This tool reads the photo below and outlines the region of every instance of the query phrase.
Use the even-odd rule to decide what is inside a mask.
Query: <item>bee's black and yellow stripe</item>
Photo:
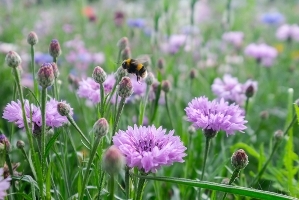
[[[127,70],[128,73],[131,73],[136,74],[137,78],[138,81],[141,78],[139,77],[144,77],[146,73],[146,69],[143,64],[134,59],[129,58],[129,59],[124,60],[122,64],[122,67]]]

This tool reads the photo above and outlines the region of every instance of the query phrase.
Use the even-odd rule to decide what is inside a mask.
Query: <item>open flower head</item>
[[[113,138],[114,145],[118,147],[121,152],[123,153],[126,158],[126,162],[129,167],[136,167],[142,170],[146,173],[151,172],[155,173],[162,166],[167,166],[171,165],[175,162],[184,162],[183,158],[187,154],[183,152],[187,149],[183,144],[178,136],[174,136],[174,130],[170,131],[169,134],[165,134],[166,130],[161,127],[157,129],[154,125],[146,127],[134,125],[134,127],[130,127],[125,131],[120,130]]]
[[[10,181],[11,179],[12,178],[8,177],[4,179],[3,175],[4,169],[2,168],[0,168],[0,199],[4,199],[6,196],[7,195],[6,190],[9,189],[10,185]]]
[[[219,102],[215,100],[211,102],[207,98],[203,96],[203,97],[196,98],[191,101],[185,109],[188,121],[192,122],[194,127],[197,129],[201,128],[205,130],[212,130],[217,132],[221,130],[225,131],[226,135],[230,135],[237,131],[243,132],[247,128],[244,124],[248,122],[244,118],[243,110],[237,105],[232,104],[230,105],[222,99]]]

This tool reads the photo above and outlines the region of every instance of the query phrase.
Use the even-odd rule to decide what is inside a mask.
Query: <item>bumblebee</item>
[[[140,80],[140,78],[146,78],[147,76],[147,71],[144,65],[140,62],[138,60],[129,58],[123,61],[122,64],[123,69],[126,69],[128,73],[135,74],[136,74],[138,83]]]

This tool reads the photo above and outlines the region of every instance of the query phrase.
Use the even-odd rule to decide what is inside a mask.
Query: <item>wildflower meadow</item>
[[[15,200],[23,199],[58,200],[120,199],[179,200],[247,200],[251,199],[290,200],[299,198],[299,69],[299,0],[248,0],[244,1],[232,0],[65,0],[0,0],[0,108],[1,112],[0,129],[0,199]]]

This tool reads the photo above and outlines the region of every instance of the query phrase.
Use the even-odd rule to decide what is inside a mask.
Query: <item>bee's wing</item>
[[[146,67],[151,65],[151,59],[149,55],[147,54],[142,54],[144,55],[139,55],[136,59],[137,62],[141,63]]]

